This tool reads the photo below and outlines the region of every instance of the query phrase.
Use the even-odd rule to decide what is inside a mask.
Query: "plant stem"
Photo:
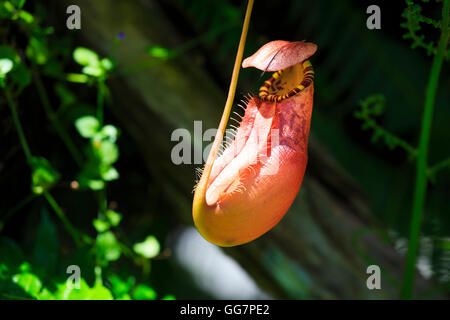
[[[64,143],[71,154],[77,165],[81,166],[83,160],[81,154],[65,130],[60,125],[57,120],[57,115],[51,105],[46,91],[39,74],[35,68],[33,71],[33,77],[45,112],[46,112],[47,117],[53,126],[55,130],[61,139]]]
[[[47,191],[46,190],[43,194],[49,204],[58,216],[63,223],[68,232],[69,232],[77,245],[78,246],[80,246],[82,242],[84,242],[88,244],[92,244],[93,240],[88,236],[79,232],[70,222],[65,215],[65,214],[52,195]]]
[[[379,125],[372,119],[368,116],[364,116],[363,119],[368,127],[374,130],[376,130],[382,133],[381,136],[388,137],[395,141],[396,146],[400,147],[408,153],[411,159],[416,157],[417,155],[417,149],[415,148],[410,144],[396,135],[387,130],[383,127]]]
[[[411,299],[413,295],[415,269],[418,251],[420,232],[426,195],[427,183],[427,160],[429,143],[435,100],[441,68],[443,63],[449,38],[449,34],[448,30],[450,1],[443,1],[441,35],[436,55],[433,60],[428,83],[427,85],[423,117],[417,158],[416,173],[416,179],[411,220],[407,262],[401,294],[402,299]]]
[[[28,163],[31,164],[32,162],[32,155],[21,124],[17,112],[15,105],[8,88],[5,85],[4,90],[5,94],[12,114],[15,127],[19,136],[20,142]]]
[[[250,19],[253,6],[254,0],[249,0],[246,12],[242,31],[234,66],[231,80],[227,98],[224,109],[216,135],[207,160],[200,180],[197,186],[194,198],[194,211],[203,205],[206,192],[206,188],[211,172],[213,164],[221,145],[234,100],[238,79],[239,73],[241,66],[246,39],[250,22]]]
[[[100,265],[99,264],[98,259],[96,262],[96,265],[94,269],[95,277],[95,285],[99,286],[103,286],[102,271],[102,269]]]
[[[104,78],[102,77],[98,79],[97,108],[97,119],[100,125],[100,129],[103,125],[104,119]],[[99,210],[99,218],[104,218],[104,216],[107,210],[107,202],[106,185],[106,181],[103,189],[98,192]]]
[[[4,227],[4,223],[13,215],[18,211],[21,209],[31,201],[37,197],[37,195],[33,193],[30,193],[26,198],[22,200],[12,208],[4,215],[1,217],[0,224],[0,233],[2,229],[2,227]]]
[[[428,173],[429,173],[430,178],[436,177],[435,176],[438,171],[439,171],[448,167],[450,167],[450,158],[448,158],[436,164],[430,168]]]
[[[105,184],[104,188],[98,191],[99,212],[99,218],[105,218],[107,209],[107,200],[106,181]]]
[[[103,77],[98,80],[98,85],[97,104],[97,118],[100,124],[100,129],[103,125],[104,115],[104,81]]]
[[[100,129],[103,125],[104,111],[104,79],[99,77],[98,82],[97,105],[97,119],[100,125]],[[107,210],[107,204],[106,185],[106,181],[103,189],[99,190],[98,194],[99,210],[99,218],[104,218],[105,214]]]

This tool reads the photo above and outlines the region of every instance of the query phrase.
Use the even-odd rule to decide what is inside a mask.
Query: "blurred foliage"
[[[363,121],[362,129],[365,130],[372,129],[373,131],[371,142],[376,143],[382,137],[384,142],[390,149],[394,149],[396,147],[400,147],[404,149],[408,153],[410,158],[414,158],[416,156],[417,150],[409,144],[393,134],[384,129],[384,128],[376,123],[375,117],[379,117],[384,113],[385,109],[385,100],[383,95],[376,94],[366,98],[365,100],[360,103],[361,107],[361,110],[355,111],[355,117]]]
[[[119,158],[119,148],[117,144],[119,129],[111,124],[104,124],[104,104],[110,98],[106,81],[116,66],[109,57],[100,58],[96,52],[84,47],[76,47],[72,52],[73,61],[82,67],[80,73],[68,72],[71,51],[64,39],[55,39],[53,28],[44,26],[41,19],[23,8],[29,8],[24,1],[11,1],[0,1],[0,19],[9,31],[5,34],[0,47],[0,84],[9,105],[31,175],[31,195],[18,205],[0,216],[0,232],[12,216],[30,201],[42,196],[47,202],[41,203],[40,220],[36,229],[32,253],[24,253],[15,241],[5,236],[0,236],[0,299],[174,299],[173,295],[160,295],[147,284],[151,260],[160,254],[160,244],[156,237],[150,234],[143,242],[128,244],[119,238],[122,214],[109,207],[107,196],[107,184],[119,178],[119,172],[114,166]],[[65,146],[70,158],[78,165],[78,173],[68,172],[60,162],[33,155],[40,152],[39,148],[29,143],[29,137],[21,124],[20,110],[28,111],[21,103],[22,99],[21,93],[32,84],[36,86],[44,112],[55,133]],[[98,217],[93,219],[91,230],[79,229],[73,225],[52,193],[63,179],[70,179],[73,192],[80,190],[90,191],[97,200]],[[81,255],[83,259],[75,258],[81,266],[82,276],[77,282],[80,288],[69,285],[69,275],[62,273],[68,262],[58,254],[68,244],[60,244],[58,227],[53,221],[50,208],[76,244],[71,258]],[[73,114],[69,123],[65,123],[64,115],[78,103],[78,98],[69,87],[70,81],[97,90],[96,107],[77,108],[77,115]],[[111,264],[121,259],[129,259],[142,274],[136,278],[131,270],[123,281]],[[42,75],[54,81],[54,92],[49,93],[41,80]],[[75,128],[81,138],[89,141],[80,149],[83,141],[73,136],[71,128]],[[53,94],[60,98],[59,108],[53,109]],[[92,229],[96,230],[96,237],[90,235]],[[37,5],[37,11],[42,12],[43,6]],[[85,270],[95,270],[91,275]]]

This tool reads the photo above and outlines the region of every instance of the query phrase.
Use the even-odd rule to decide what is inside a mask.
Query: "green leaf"
[[[28,45],[26,49],[26,54],[29,59],[40,65],[46,64],[45,63],[47,62],[49,54],[48,49],[45,43],[45,39],[40,39],[36,37],[31,37],[29,41]]]
[[[20,286],[24,291],[30,295],[35,298],[38,298],[39,294],[40,291],[42,287],[42,283],[40,279],[35,275],[31,273],[23,273],[21,274],[17,274],[12,277],[13,282]]]
[[[1,1],[0,4],[0,18],[2,18],[6,19],[11,18],[13,13],[15,10],[14,6],[8,1]]]
[[[24,262],[18,267],[18,271],[19,269],[21,273],[27,273],[31,272],[31,266],[28,262]]]
[[[111,289],[114,295],[117,299],[128,299],[129,297],[129,293],[131,289],[135,284],[135,278],[131,276],[127,277],[127,281],[123,281],[119,276],[112,274],[109,278],[109,280],[111,284],[112,289]]]
[[[108,167],[104,170],[102,170],[102,178],[106,181],[112,181],[118,179],[119,175],[118,171],[113,167]]]
[[[96,191],[104,189],[105,184],[104,181],[100,180],[89,180],[87,183],[89,188]]]
[[[78,289],[68,286],[67,286],[66,282],[61,283],[57,285],[57,291],[55,294],[55,299],[60,300],[88,300],[89,298],[90,292],[90,288],[86,282],[82,277],[80,280],[80,288]]]
[[[31,83],[31,76],[30,72],[27,67],[23,64],[17,64],[12,71],[9,76],[11,80],[11,82],[17,85],[18,87],[18,92],[21,92],[20,91]]]
[[[90,289],[89,298],[91,300],[113,300],[113,296],[111,292],[105,287],[102,285],[98,283],[97,282],[91,290]]]
[[[73,55],[73,57],[75,61],[79,64],[83,66],[94,66],[98,65],[99,61],[98,54],[93,51],[84,47],[78,47],[74,50]]]
[[[120,258],[121,253],[121,249],[119,243],[114,235],[111,231],[107,231],[107,232],[99,234],[96,241],[97,248],[106,261],[114,261]]]
[[[67,286],[65,282],[57,285],[58,289],[57,293],[55,295],[55,299],[62,300],[112,300],[113,298],[112,294],[107,288],[102,285],[98,283],[94,285],[91,289],[83,278],[80,281],[80,288],[78,289]]]
[[[25,259],[24,252],[23,254],[22,250],[16,242],[6,237],[0,237],[0,250],[1,262],[6,264],[7,267],[11,269],[15,269],[19,267],[19,266]]]
[[[133,291],[133,293],[132,295],[134,299],[139,300],[152,300],[156,299],[157,294],[156,293],[152,288],[143,284],[139,284]]]
[[[110,165],[117,161],[119,155],[117,146],[112,142],[110,141],[102,141],[96,149],[97,154],[102,164],[109,165]]]
[[[11,0],[11,2],[17,9],[21,9],[24,5],[26,1],[27,0]]]
[[[59,180],[60,174],[56,170],[52,168],[51,164],[43,157],[32,157],[30,164],[32,168],[32,191],[37,194],[41,194],[47,190]]]
[[[53,294],[46,288],[43,288],[39,294],[38,294],[37,298],[40,300],[54,300],[55,298]]]
[[[1,59],[0,60],[0,78],[1,78],[5,77],[7,73],[9,73],[12,69],[14,65],[13,61],[9,59],[5,58]]]
[[[93,225],[98,232],[100,233],[106,231],[110,228],[110,224],[106,221],[99,219],[94,219],[93,224]]]
[[[24,10],[20,10],[18,13],[19,17],[26,23],[29,24],[33,23],[34,19],[33,15],[28,12]]]
[[[160,245],[157,239],[153,236],[149,236],[142,242],[134,244],[133,249],[136,253],[144,257],[149,259],[154,257],[158,255],[160,251]]]
[[[120,222],[122,217],[121,214],[112,210],[107,210],[106,212],[106,216],[112,226],[118,226]]]
[[[85,117],[78,118],[75,122],[75,127],[82,137],[86,138],[90,138],[94,136],[97,132],[100,126],[99,122],[95,117],[91,116],[83,116]]]
[[[85,74],[72,73],[68,73],[66,77],[67,81],[75,83],[86,83],[90,80],[89,79]]]
[[[111,125],[106,125],[100,130],[99,134],[98,139],[107,139],[111,141],[111,142],[115,142],[118,136],[118,130],[115,126]]]
[[[162,59],[166,59],[169,58],[170,54],[170,51],[164,47],[158,46],[154,45],[156,46],[150,46],[148,49],[148,53],[152,56],[156,58]]]
[[[112,70],[114,66],[113,62],[108,58],[103,58],[100,62],[101,65],[104,70],[107,71]]]
[[[36,236],[33,254],[33,265],[41,268],[50,274],[54,272],[57,261],[58,253],[58,234],[56,226],[50,218],[47,210],[43,209],[41,213],[41,220],[37,229],[37,234]]]
[[[96,65],[89,65],[82,68],[82,72],[87,75],[95,77],[99,77],[104,74],[104,73],[103,69]]]

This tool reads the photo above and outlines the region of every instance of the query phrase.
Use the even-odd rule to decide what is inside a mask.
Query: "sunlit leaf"
[[[103,171],[103,169],[101,174],[103,179],[106,181],[111,181],[115,180],[119,178],[119,174],[117,170],[113,167],[112,166],[110,167],[106,167],[107,169]]]
[[[99,128],[100,125],[98,121],[95,117],[91,116],[85,116],[80,118],[75,121],[75,127],[82,137],[86,138],[90,138],[94,136],[97,132]]]
[[[107,288],[100,284],[96,284],[94,287],[90,288],[84,279],[80,279],[80,287],[79,289],[68,286],[64,283],[58,285],[58,290],[55,296],[56,299],[65,300],[112,300],[113,298],[112,294]]]
[[[115,142],[117,138],[118,134],[118,130],[115,126],[111,125],[106,125],[100,130],[98,139],[107,139],[111,141],[111,142]]]
[[[104,70],[108,71],[112,69],[113,69],[114,65],[112,61],[108,58],[103,58],[100,62],[101,65]]]
[[[119,154],[117,146],[112,142],[110,141],[102,141],[96,149],[97,154],[102,163],[108,165],[112,164],[117,161]]]
[[[33,23],[34,19],[33,15],[28,12],[24,10],[20,10],[18,14],[21,19],[26,23],[29,24]]]
[[[113,295],[112,294],[107,288],[102,285],[97,283],[90,291],[89,295],[89,299],[92,300],[111,300],[113,299]]]
[[[109,278],[112,287],[112,291],[114,295],[117,299],[125,299],[127,300],[132,298],[128,295],[131,290],[131,289],[135,284],[135,278],[131,276],[128,277],[126,281],[123,281],[119,276],[112,274]]]
[[[19,271],[20,269],[20,272],[24,273],[31,272],[31,267],[30,263],[26,262],[22,262],[18,268]]]
[[[102,232],[106,231],[110,228],[110,224],[108,222],[101,219],[94,219],[93,224],[93,225],[97,231],[101,233]]]
[[[7,1],[0,1],[0,18],[11,18],[13,13],[15,10],[15,9],[11,2]]]
[[[100,180],[89,180],[87,183],[89,188],[93,190],[100,190],[104,189],[105,184],[104,181]]]
[[[133,249],[135,252],[144,257],[149,259],[154,257],[158,255],[160,251],[160,245],[157,239],[153,236],[149,236],[142,242],[134,244]]]
[[[75,83],[86,83],[90,80],[89,79],[85,74],[69,73],[66,77],[67,81]]]
[[[12,277],[13,282],[15,283],[22,288],[25,292],[29,294],[33,297],[38,298],[39,293],[42,287],[42,283],[40,279],[35,275],[31,273],[24,273],[20,274],[17,274]]]
[[[43,288],[37,296],[37,299],[42,300],[54,300],[55,298],[53,294],[47,288]]]
[[[99,234],[96,241],[97,248],[104,258],[108,261],[114,261],[118,259],[120,257],[121,253],[121,249],[119,244],[116,238],[112,232],[108,231],[107,232]]]
[[[162,59],[166,59],[169,58],[170,54],[170,51],[166,48],[160,46],[154,45],[156,46],[150,46],[148,49],[148,53],[152,56],[156,58]]]
[[[13,66],[14,65],[12,60],[5,58],[1,59],[0,60],[0,78],[2,78],[8,73],[12,70]]]
[[[156,299],[157,294],[156,293],[152,288],[143,284],[139,284],[133,291],[133,293],[132,295],[134,299],[139,300],[152,300]]]
[[[112,226],[116,226],[119,225],[120,222],[122,217],[121,214],[112,210],[107,210],[106,215],[107,218]]]
[[[89,65],[82,68],[82,72],[87,75],[97,77],[101,76],[104,72],[102,68],[96,65]]]
[[[60,177],[60,175],[51,165],[45,158],[41,157],[32,157],[30,164],[32,168],[32,191],[37,194],[41,194],[45,191],[49,189],[52,185],[58,181]]]
[[[78,47],[74,50],[73,55],[73,57],[76,62],[81,65],[86,66],[93,66],[98,65],[99,59],[97,53],[87,48],[82,47]]]

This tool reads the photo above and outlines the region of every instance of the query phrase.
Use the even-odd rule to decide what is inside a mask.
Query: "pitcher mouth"
[[[308,60],[306,60],[301,63],[276,72],[259,88],[259,98],[264,101],[277,102],[287,99],[301,92],[309,86],[314,81],[314,71],[312,65]],[[295,76],[288,75],[287,79],[283,84],[281,81],[287,71],[295,74],[298,68],[302,68],[302,77],[300,83],[295,86],[299,79],[295,80]],[[282,86],[284,84],[288,84],[288,89]]]

